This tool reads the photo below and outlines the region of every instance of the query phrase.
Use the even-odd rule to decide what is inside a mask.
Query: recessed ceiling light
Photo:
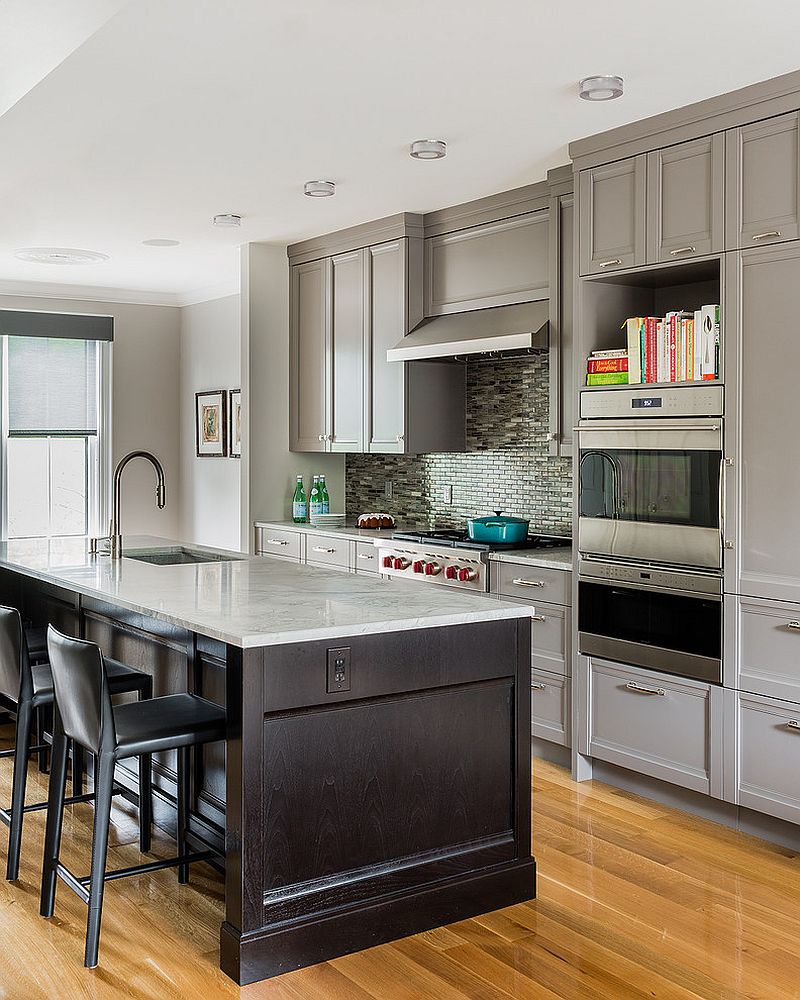
[[[45,264],[66,265],[85,265],[109,260],[109,255],[95,251],[71,248],[41,247],[15,249],[14,255],[17,259],[28,262]]]
[[[410,146],[410,154],[413,158],[425,160],[429,160],[442,158],[446,156],[447,148],[446,140],[436,139],[425,139],[412,142]]]
[[[311,197],[329,197],[335,195],[335,182],[327,180],[311,180],[304,183],[304,195]]]
[[[579,95],[582,99],[590,101],[604,101],[619,98],[623,93],[623,78],[616,75],[597,75],[582,79],[579,84]]]
[[[220,227],[239,227],[242,221],[242,217],[235,214],[218,214],[213,217],[213,225]]]
[[[173,247],[179,245],[180,241],[172,239],[167,239],[157,238],[155,239],[142,240],[142,245],[152,247]]]

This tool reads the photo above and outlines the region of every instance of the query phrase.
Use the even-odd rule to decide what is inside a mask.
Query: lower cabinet
[[[571,713],[570,680],[563,674],[555,674],[532,668],[531,675],[531,686],[532,736],[568,747],[571,745],[570,736],[570,719]]]
[[[726,660],[733,667],[726,676],[726,685],[735,689],[800,703],[800,604],[756,598],[728,596],[725,611],[730,638],[725,650]]]
[[[255,548],[256,554],[280,558],[295,562],[301,562],[303,557],[302,544],[302,537],[301,532],[266,526],[256,526],[255,533]]]
[[[366,573],[379,574],[379,557],[377,548],[370,542],[358,541],[354,543],[355,545],[355,559],[354,568],[357,573]]]
[[[324,568],[340,569],[346,571],[350,569],[350,548],[353,543],[348,539],[323,533],[319,534],[307,533],[305,537],[306,561],[309,565],[314,565]]]
[[[588,659],[587,724],[579,739],[579,752],[698,792],[721,798],[723,790],[722,773],[723,752],[722,741],[723,690],[716,686],[595,659]]]

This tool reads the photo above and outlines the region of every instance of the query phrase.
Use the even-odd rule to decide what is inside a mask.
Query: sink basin
[[[122,551],[125,558],[161,566],[210,563],[237,561],[240,557],[220,554],[179,546],[172,547],[134,550],[128,552]]]

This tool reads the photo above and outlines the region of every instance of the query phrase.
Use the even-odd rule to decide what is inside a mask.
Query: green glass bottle
[[[302,475],[296,475],[296,484],[292,500],[292,518],[295,523],[305,523],[307,519],[308,507],[306,493],[304,487]]]
[[[309,495],[309,511],[312,518],[317,515],[322,513],[322,498],[319,481],[320,476],[313,476],[313,483],[311,491]]]
[[[330,510],[329,494],[328,494],[325,476],[321,475],[319,479],[319,484],[321,493],[322,505],[322,514],[328,514]]]

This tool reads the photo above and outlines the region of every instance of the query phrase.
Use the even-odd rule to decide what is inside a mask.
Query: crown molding
[[[63,299],[107,303],[180,307],[182,303],[177,293],[61,283],[0,280],[0,295],[31,298]]]
[[[206,284],[192,291],[183,293],[176,293],[177,305],[183,307],[228,297],[240,294],[240,288],[237,282],[224,281],[213,284]]]

